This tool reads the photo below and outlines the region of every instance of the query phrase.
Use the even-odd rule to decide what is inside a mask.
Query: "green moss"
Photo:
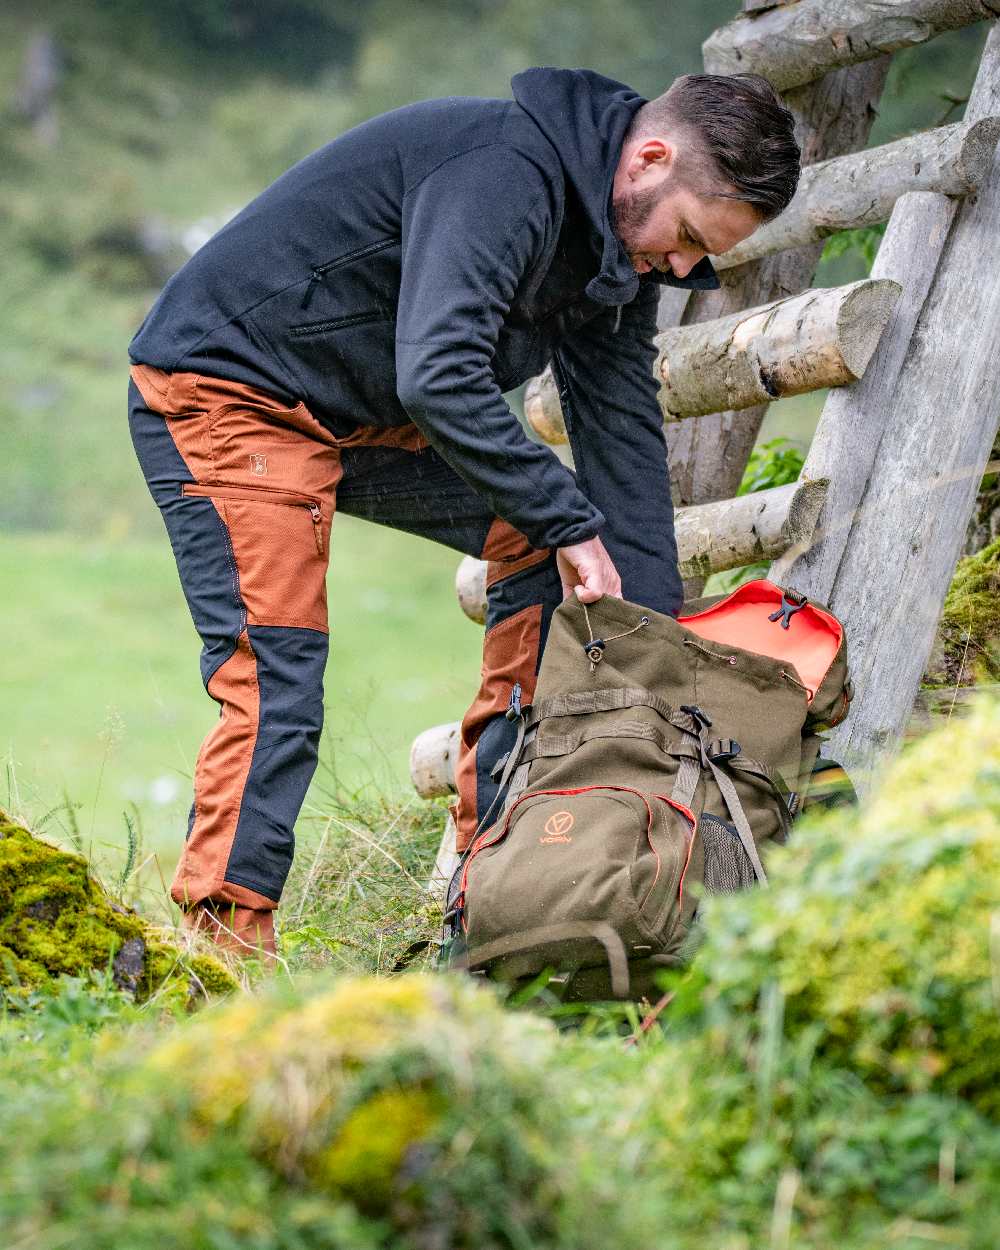
[[[116,985],[143,1002],[154,994],[166,994],[183,1002],[235,989],[236,981],[219,962],[203,955],[193,958],[165,942],[134,912],[112,901],[90,874],[85,858],[45,843],[0,810],[0,983],[11,993],[53,988],[60,977],[85,975],[91,970],[110,973]]]
[[[440,1100],[423,1088],[381,1090],[350,1113],[331,1143],[316,1159],[312,1172],[318,1182],[351,1198],[362,1209],[384,1209],[390,1201],[393,1183],[408,1152],[418,1150],[427,1139],[440,1114]]]
[[[1000,538],[977,553],[960,561],[945,600],[938,636],[943,658],[936,664],[940,671],[930,674],[935,681],[955,685],[1000,681]]]

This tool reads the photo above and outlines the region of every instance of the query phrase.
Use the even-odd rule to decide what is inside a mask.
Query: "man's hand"
[[[574,590],[578,599],[584,603],[593,603],[604,595],[622,598],[620,577],[606,549],[600,539],[596,537],[585,542],[557,549],[557,565],[563,588],[563,599],[567,598]]]

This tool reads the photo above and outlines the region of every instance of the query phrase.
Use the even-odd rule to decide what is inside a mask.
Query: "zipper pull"
[[[318,554],[323,555],[324,551],[324,547],[322,531],[322,515],[320,507],[315,504],[309,504],[309,511],[314,527],[314,533]]]
[[[311,302],[316,286],[322,281],[323,277],[322,272],[316,267],[312,267],[311,276],[308,284],[306,288],[300,305],[302,309],[308,308]]]

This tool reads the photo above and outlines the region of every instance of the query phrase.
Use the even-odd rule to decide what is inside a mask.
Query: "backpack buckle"
[[[718,739],[709,744],[706,752],[710,760],[714,763],[724,762],[737,757],[742,751],[741,743],[733,739]]]
[[[807,605],[808,599],[800,593],[789,588],[782,591],[782,598],[780,607],[766,618],[771,622],[776,622],[780,619],[782,629],[789,630],[791,617]]]
[[[701,728],[712,728],[712,722],[705,712],[696,705],[681,705],[680,710],[687,713]]]
[[[495,762],[490,771],[490,778],[494,783],[498,783],[510,756],[510,751],[507,751],[500,757]]]
[[[522,688],[520,682],[515,682],[511,690],[509,703],[505,713],[506,719],[511,722],[520,718],[522,714],[522,706],[521,702]]]

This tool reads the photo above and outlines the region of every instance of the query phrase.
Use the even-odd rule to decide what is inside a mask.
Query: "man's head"
[[[690,75],[679,78],[666,93],[640,107],[625,138],[613,185],[613,226],[638,273],[658,268],[683,278],[704,255],[725,252],[782,211],[794,195],[800,171],[800,152],[793,133],[793,119],[765,78],[748,74],[731,76]]]

